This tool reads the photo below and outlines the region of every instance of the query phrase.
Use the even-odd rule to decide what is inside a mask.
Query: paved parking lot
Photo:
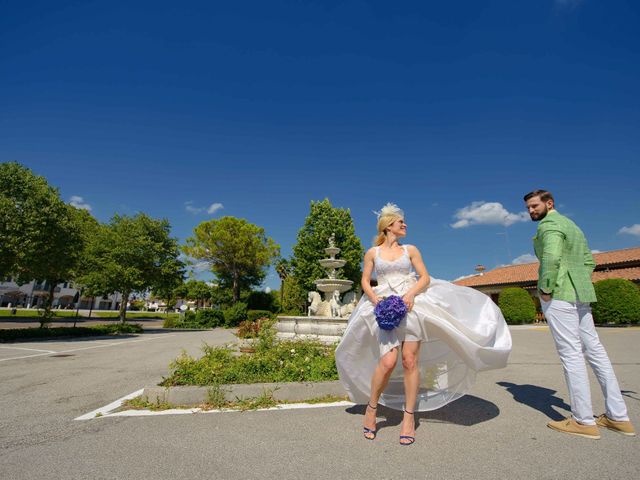
[[[152,330],[142,335],[127,337],[0,344],[0,477],[16,479],[157,478],[161,479],[330,478],[468,478],[481,479],[510,478],[635,478],[640,470],[639,437],[628,438],[605,430],[599,442],[556,433],[545,427],[547,420],[567,415],[567,396],[560,366],[547,328],[513,328],[514,350],[507,368],[480,374],[472,393],[438,411],[418,414],[417,444],[407,448],[398,446],[399,412],[380,409],[378,438],[372,443],[361,438],[362,407],[348,406],[298,410],[95,419],[81,422],[73,419],[146,386],[158,383],[168,372],[168,364],[183,350],[196,355],[203,343],[222,344],[234,340],[230,331],[180,332]],[[610,354],[634,423],[640,426],[640,328],[598,330]],[[602,413],[603,401],[593,378],[594,413]]]

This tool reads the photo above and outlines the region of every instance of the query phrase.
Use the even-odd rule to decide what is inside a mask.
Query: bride
[[[434,410],[466,394],[474,383],[476,371],[505,367],[511,348],[511,337],[501,312],[489,297],[475,290],[430,277],[418,249],[414,246],[400,244],[399,240],[406,236],[407,225],[404,221],[404,213],[395,204],[388,204],[378,213],[377,234],[374,247],[365,254],[361,284],[364,294],[349,318],[348,325],[335,354],[339,376],[352,401],[367,404],[364,419],[364,437],[372,441],[376,435],[376,411],[378,404],[404,411],[400,432],[400,445],[409,445],[415,442],[415,411]],[[385,296],[400,295],[409,313],[394,330],[381,330],[376,322],[374,308]],[[375,270],[378,286],[371,287],[371,277]]]

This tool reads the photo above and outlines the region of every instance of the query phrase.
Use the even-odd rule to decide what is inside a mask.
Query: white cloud
[[[212,215],[213,214],[217,212],[219,210],[224,208],[223,204],[219,203],[214,203],[210,205],[207,210],[207,213]]]
[[[534,255],[529,253],[526,253],[515,258],[512,262],[513,265],[523,264],[536,262],[538,258]]]
[[[196,215],[201,214],[206,211],[207,213],[211,215],[223,208],[223,204],[219,203],[214,203],[207,207],[197,207],[193,205],[193,201],[188,201],[184,203],[186,211],[192,214]]]
[[[591,253],[594,254],[603,252],[601,250],[593,249],[591,249]]]
[[[460,209],[455,213],[454,217],[457,221],[450,226],[453,228],[464,228],[473,225],[496,225],[509,226],[515,223],[529,220],[529,216],[526,212],[512,213],[507,211],[500,202],[490,202],[478,201],[473,202],[469,205]]]
[[[83,197],[74,195],[73,197],[72,195],[69,204],[79,209],[83,209],[89,211],[93,210],[92,209],[92,208],[88,203],[84,202],[84,201]]]
[[[640,224],[635,224],[629,227],[626,226],[621,228],[618,233],[621,234],[628,234],[640,237]]]
[[[204,208],[200,207],[194,207],[192,201],[188,201],[184,204],[187,212],[191,213],[195,215],[202,213],[203,210],[204,212]]]
[[[210,266],[209,262],[205,261],[198,261],[200,262],[195,262],[191,267],[194,272],[201,272],[209,270]]]

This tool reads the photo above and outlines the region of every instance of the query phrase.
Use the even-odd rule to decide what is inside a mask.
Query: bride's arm
[[[380,298],[376,295],[371,286],[371,276],[374,268],[375,248],[370,248],[365,255],[363,263],[363,272],[361,280],[361,286],[363,291],[368,297],[371,302],[375,305],[380,301]]]
[[[412,308],[413,304],[413,300],[416,295],[426,290],[430,283],[430,277],[428,273],[419,250],[414,246],[408,246],[408,250],[411,262],[414,269],[419,278],[415,285],[403,296],[403,299],[409,308]]]

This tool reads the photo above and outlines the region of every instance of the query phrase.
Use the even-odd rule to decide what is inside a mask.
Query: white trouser
[[[600,341],[594,325],[590,304],[579,302],[575,303],[552,299],[550,302],[541,301],[541,305],[561,360],[569,393],[573,419],[582,424],[595,424],[592,408],[589,381],[585,361],[585,356],[593,370],[602,390],[605,400],[606,415],[613,420],[622,421],[629,420],[626,407],[612,366],[605,349]]]

